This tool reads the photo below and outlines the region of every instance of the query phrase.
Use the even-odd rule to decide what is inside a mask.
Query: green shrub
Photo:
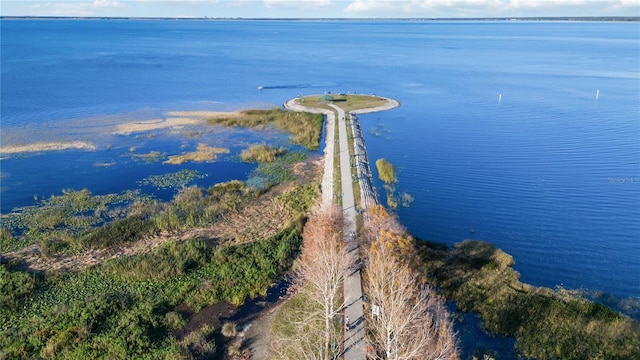
[[[277,203],[283,204],[295,214],[299,215],[306,214],[317,200],[319,196],[319,189],[317,184],[313,183],[301,187],[297,187],[289,191],[278,196],[273,200]]]
[[[34,275],[19,271],[10,270],[7,265],[0,264],[0,318],[5,318],[23,306],[23,302],[30,296],[36,287],[37,283],[36,277]]]
[[[150,254],[114,258],[107,261],[103,264],[103,270],[106,274],[115,275],[121,278],[133,281],[156,280],[161,280],[184,275],[190,271],[203,265],[208,261],[211,251],[205,242],[200,240],[189,240],[182,242],[168,242],[157,248]]]
[[[79,240],[84,246],[92,248],[103,248],[134,241],[149,233],[152,229],[152,224],[148,221],[139,216],[133,216],[128,218],[116,220],[111,223],[105,225],[90,232]]]
[[[168,327],[172,330],[177,330],[183,327],[186,323],[185,319],[178,313],[173,311],[172,311],[165,314],[165,319]]]

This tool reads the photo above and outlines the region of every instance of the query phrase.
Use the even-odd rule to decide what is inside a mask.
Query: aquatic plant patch
[[[158,189],[178,189],[183,188],[187,185],[198,179],[205,178],[207,175],[195,170],[184,169],[177,172],[158,175],[152,175],[138,182],[139,185],[144,186],[152,186]]]

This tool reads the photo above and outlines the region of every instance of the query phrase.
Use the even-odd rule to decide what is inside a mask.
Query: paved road
[[[344,285],[345,317],[349,319],[351,325],[345,333],[344,344],[344,360],[366,360],[366,349],[363,311],[361,277],[360,271],[356,270],[348,275],[345,279]],[[353,191],[350,156],[344,110],[332,104],[330,106],[337,111],[339,140],[339,147],[341,176],[342,202],[345,221],[345,227],[343,233],[346,241],[350,242],[348,248],[353,249],[350,253],[350,263],[355,263],[359,258],[356,240],[349,235],[356,232],[356,215]]]

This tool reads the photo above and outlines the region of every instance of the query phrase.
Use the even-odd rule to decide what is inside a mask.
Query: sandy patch
[[[159,119],[140,121],[117,125],[113,134],[118,135],[128,135],[133,133],[154,130],[172,128],[179,128],[186,125],[194,125],[203,124],[203,119],[190,117],[173,117],[165,120]]]
[[[9,154],[33,152],[56,151],[71,149],[91,150],[96,150],[96,146],[92,143],[81,141],[71,141],[69,142],[55,142],[37,143],[22,145],[18,145],[4,146],[0,147],[0,154]]]
[[[171,157],[163,163],[174,164],[178,165],[188,161],[201,162],[215,161],[218,154],[226,154],[230,153],[230,148],[219,148],[207,146],[206,144],[201,143],[197,145],[197,149],[195,152],[191,152],[180,155],[169,156]]]

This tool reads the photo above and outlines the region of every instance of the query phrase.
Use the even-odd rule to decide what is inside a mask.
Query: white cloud
[[[345,9],[346,12],[359,13],[365,13],[387,11],[392,11],[397,14],[402,14],[405,16],[429,16],[430,13],[437,13],[449,11],[459,13],[468,13],[474,11],[485,11],[490,10],[494,11],[504,5],[504,1],[496,0],[400,0],[396,1],[390,0],[386,1],[366,0],[355,0],[348,5]]]
[[[209,4],[215,4],[220,3],[220,0],[128,0],[129,2],[150,3],[155,3],[159,5],[165,4],[178,5],[193,5],[198,4],[202,5]]]
[[[624,15],[611,10],[626,11],[628,16],[640,16],[637,12],[640,7],[640,0],[382,0],[354,0],[347,5],[344,10],[347,13],[362,15],[377,16],[383,15],[405,17],[409,16],[413,17],[464,16],[563,16],[591,16]]]
[[[61,16],[94,16],[95,14],[92,3],[88,2],[47,2],[45,3],[39,3],[31,5],[30,7],[36,14],[34,15]]]
[[[110,15],[115,9],[125,8],[125,6],[117,0],[94,0],[92,1],[51,1],[31,4],[26,8],[29,9],[28,15],[39,16],[75,16],[80,17],[101,16]]]
[[[264,0],[264,3],[267,8],[291,8],[308,10],[319,9],[327,9],[331,8],[335,5],[332,0]]]
[[[415,17],[435,18],[444,17],[514,17],[541,16],[640,16],[640,0],[31,0],[1,0],[0,15],[64,16],[176,16],[176,14],[191,14],[191,16],[248,17],[272,16],[277,17],[395,17],[400,18]]]
[[[360,0],[355,0],[346,7],[345,12],[364,13],[375,12],[387,9],[387,10],[394,9],[400,4],[396,3],[395,5],[393,1],[382,1]]]
[[[94,0],[93,5],[93,7],[100,8],[107,8],[111,7],[115,8],[122,7],[122,5],[119,1],[115,0]]]

